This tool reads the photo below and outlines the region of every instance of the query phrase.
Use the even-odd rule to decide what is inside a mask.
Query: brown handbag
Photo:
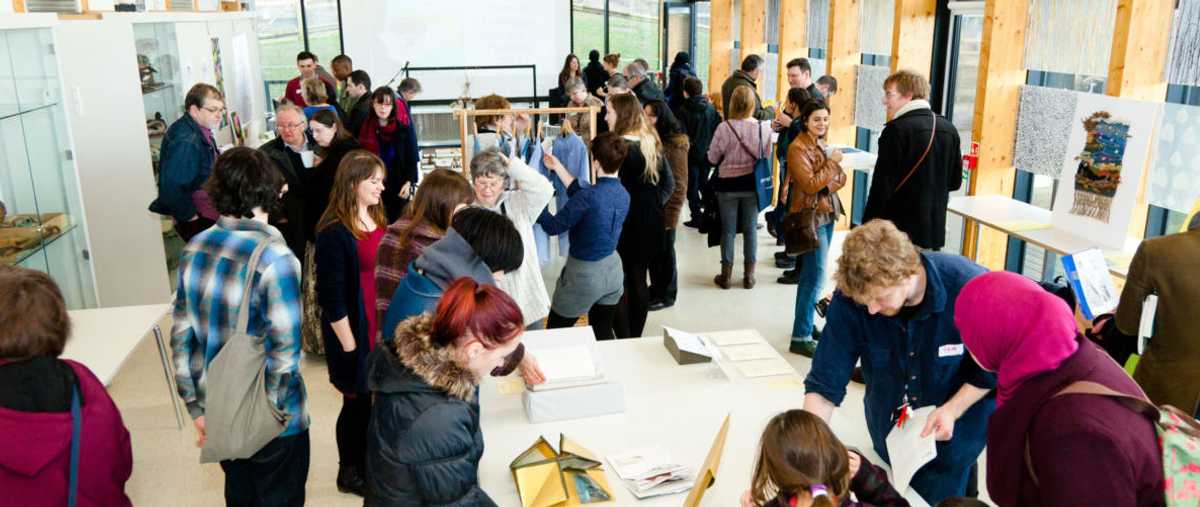
[[[816,208],[819,203],[822,192],[814,201],[814,205],[789,214],[783,219],[782,229],[786,255],[798,255],[813,251],[819,248],[820,242],[818,237],[817,214]]]

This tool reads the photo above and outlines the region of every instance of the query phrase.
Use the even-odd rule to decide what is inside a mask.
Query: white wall
[[[126,23],[103,21],[72,21],[57,25],[55,32],[65,97],[65,111],[73,140],[100,307],[106,307],[169,302],[170,294],[159,217],[146,209],[156,193],[142,110],[143,106],[137,73],[127,69],[137,69],[132,28]]]
[[[345,52],[353,58],[356,68],[365,70],[371,75],[374,87],[384,85],[408,62],[414,67],[490,65],[537,65],[537,91],[540,96],[557,85],[557,77],[565,57],[570,51],[570,2],[563,0],[440,0],[433,2],[409,0],[360,0],[342,3],[342,30]],[[419,99],[454,99],[462,95],[464,79],[471,80],[470,96],[478,98],[491,92],[506,96],[528,96],[531,92],[531,72],[527,69],[492,71],[445,71],[412,73],[421,82],[424,92]],[[326,62],[334,55],[318,55]]]

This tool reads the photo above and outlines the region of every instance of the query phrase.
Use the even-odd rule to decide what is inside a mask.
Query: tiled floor
[[[218,465],[200,465],[192,427],[177,431],[161,369],[153,343],[148,339],[138,348],[115,379],[110,390],[122,412],[133,441],[134,473],[126,488],[135,505],[183,507],[222,505],[223,475]],[[680,229],[677,240],[680,294],[675,307],[650,314],[645,334],[657,334],[663,324],[694,331],[756,328],[785,355],[801,375],[808,371],[809,359],[786,353],[794,310],[795,286],[774,283],[781,270],[773,266],[774,241],[763,231],[759,231],[758,287],[750,291],[740,288],[741,269],[740,238],[735,265],[736,288],[724,291],[714,286],[711,279],[719,269],[719,248],[705,248],[705,239],[693,229]],[[359,498],[338,493],[334,485],[337,467],[334,426],[341,399],[327,381],[325,366],[320,358],[305,359],[302,370],[308,389],[311,417],[312,458],[307,488],[308,504],[323,506],[362,505]],[[870,447],[862,415],[862,388],[852,383],[844,406],[835,413],[832,426],[848,446]],[[547,286],[552,288],[561,264],[553,264],[544,268]],[[835,238],[834,253],[840,251],[839,241]],[[803,402],[798,396],[797,407]]]

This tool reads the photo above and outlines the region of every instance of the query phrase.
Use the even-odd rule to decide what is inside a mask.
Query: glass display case
[[[93,307],[97,304],[93,273],[89,256],[78,181],[61,101],[61,85],[55,56],[53,35],[49,28],[0,30],[0,264],[17,265],[46,272],[57,282],[69,307],[73,309]]]
[[[167,128],[183,115],[183,98],[187,90],[183,90],[180,75],[180,61],[175,23],[136,23],[133,24],[139,76],[143,98],[144,112],[154,174],[157,182],[161,144]],[[164,217],[162,221],[163,238],[170,280],[175,280],[175,271],[180,253],[185,243],[174,231],[170,218]]]

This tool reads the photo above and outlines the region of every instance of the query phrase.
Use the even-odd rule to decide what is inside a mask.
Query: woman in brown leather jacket
[[[841,150],[828,150],[823,141],[829,125],[830,111],[824,100],[812,100],[805,104],[796,120],[802,123],[801,132],[789,145],[786,165],[789,177],[794,183],[791,187],[796,194],[790,201],[789,214],[796,213],[802,209],[816,207],[817,213],[819,247],[800,256],[797,263],[800,278],[798,286],[790,351],[811,357],[816,347],[814,336],[820,334],[814,327],[814,305],[824,283],[826,258],[832,238],[834,224],[844,211],[837,193],[846,183],[847,176],[839,164],[843,157]]]

